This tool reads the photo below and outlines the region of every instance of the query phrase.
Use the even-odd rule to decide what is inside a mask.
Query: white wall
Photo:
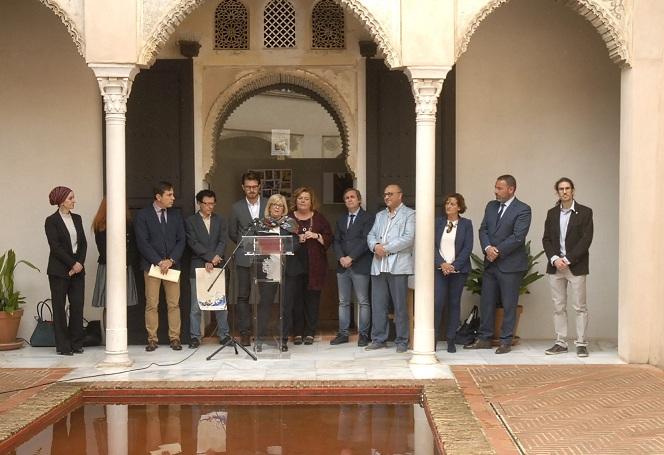
[[[618,248],[618,180],[620,97],[620,69],[609,61],[604,42],[588,22],[571,10],[551,0],[513,0],[493,13],[480,26],[471,41],[468,50],[457,62],[457,189],[466,197],[469,209],[466,215],[479,227],[486,202],[493,198],[493,186],[497,175],[512,173],[518,181],[517,197],[533,207],[533,220],[529,236],[535,251],[539,251],[546,212],[556,201],[552,185],[561,176],[570,177],[576,184],[576,200],[594,209],[595,235],[591,251],[588,295],[590,319],[589,334],[591,338],[617,338]],[[532,294],[521,297],[525,310],[519,326],[519,335],[528,338],[553,339],[552,307],[547,282],[545,277],[531,287]],[[464,295],[464,316],[470,303],[479,303],[478,296]],[[570,306],[570,336],[576,335]],[[475,253],[480,253],[477,239]]]
[[[97,251],[89,227],[102,195],[102,174],[101,103],[96,80],[77,51],[64,26],[53,12],[35,0],[6,0],[0,3],[0,66],[0,179],[6,200],[0,209],[0,251],[11,248],[16,250],[18,257],[32,262],[42,270],[40,274],[23,267],[17,270],[17,286],[28,300],[18,335],[28,339],[34,327],[35,302],[50,296],[46,271],[48,248],[43,227],[45,217],[56,210],[48,204],[48,192],[56,185],[70,186],[79,200],[75,212],[82,215],[89,244],[86,264],[86,316],[98,318],[98,311],[89,309],[96,270]]]

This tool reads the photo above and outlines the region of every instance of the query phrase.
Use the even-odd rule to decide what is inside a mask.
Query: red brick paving
[[[0,369],[0,414],[14,408],[47,387],[48,384],[61,378],[71,370],[65,368],[55,369],[38,369],[26,368],[24,369]],[[5,392],[25,388],[29,389],[11,393]]]
[[[654,367],[635,365],[550,365],[546,366],[482,366],[452,367],[463,393],[497,453],[516,454],[517,443],[525,454],[664,454],[664,372]],[[509,444],[510,433],[517,442]],[[504,420],[505,424],[500,423],[499,416]]]

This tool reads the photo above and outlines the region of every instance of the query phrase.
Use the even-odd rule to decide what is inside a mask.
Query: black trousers
[[[289,276],[286,281],[286,299],[292,307],[293,315],[293,336],[309,336],[314,337],[316,333],[319,320],[319,310],[321,294],[320,290],[308,290],[308,274],[301,274],[303,275]]]
[[[51,291],[51,298],[53,306],[53,317],[56,346],[57,352],[70,352],[74,349],[78,349],[82,348],[84,335],[83,322],[84,293],[85,285],[85,275],[80,273],[66,278],[49,275],[49,283]],[[67,299],[69,302],[69,321],[67,318],[65,309]]]
[[[249,301],[251,290],[251,268],[249,267],[236,266],[237,282],[238,286],[236,304],[236,308],[240,333],[242,335],[249,335],[251,332],[251,311]]]

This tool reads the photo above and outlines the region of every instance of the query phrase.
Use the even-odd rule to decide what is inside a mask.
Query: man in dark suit
[[[525,241],[531,222],[531,207],[515,198],[516,180],[512,175],[502,175],[497,178],[495,186],[496,200],[487,203],[479,231],[480,243],[485,256],[485,268],[482,278],[482,288],[480,304],[481,323],[478,338],[470,344],[463,347],[467,349],[490,349],[494,330],[494,322],[496,306],[500,302],[505,312],[500,335],[500,346],[495,350],[496,354],[510,353],[515,323],[520,285],[524,274],[528,268],[528,259],[525,247]]]
[[[593,215],[591,209],[574,201],[575,188],[571,179],[564,177],[556,181],[555,188],[560,201],[547,214],[542,242],[548,260],[547,271],[554,307],[554,325],[557,338],[555,344],[544,353],[551,355],[568,352],[567,341],[567,285],[570,284],[573,290],[573,305],[576,312],[576,328],[577,336],[576,345],[577,357],[588,357],[586,333],[588,318],[586,299],[586,277],[589,272],[589,249],[593,236]]]
[[[197,294],[196,269],[205,268],[208,273],[218,273],[222,264],[228,229],[225,219],[213,212],[216,202],[216,194],[210,190],[203,190],[197,193],[196,198],[199,205],[199,211],[188,218],[185,223],[187,242],[192,252],[190,281],[191,285],[190,334],[189,348],[199,348],[201,337],[201,311],[198,303]],[[229,329],[226,310],[220,310],[215,313],[220,344],[227,344],[230,340]]]
[[[243,235],[251,234],[249,228],[254,224],[254,220],[264,218],[264,212],[267,202],[265,198],[261,197],[261,178],[256,172],[250,171],[242,175],[241,185],[246,197],[234,203],[229,224],[229,236],[236,244],[240,243]],[[235,268],[238,286],[236,308],[238,314],[240,334],[240,341],[243,346],[249,346],[251,342],[251,326],[249,300],[251,290],[250,273],[250,257],[246,256],[244,248],[240,245],[237,249],[235,255]]]
[[[369,297],[370,272],[372,257],[367,244],[367,236],[374,224],[374,215],[367,213],[361,206],[361,192],[353,187],[345,190],[343,197],[347,209],[347,213],[339,217],[336,223],[333,247],[337,261],[337,276],[339,300],[339,331],[337,336],[330,342],[331,346],[349,342],[349,329],[351,317],[351,296],[354,288],[359,305],[358,338],[358,346],[363,347],[368,345],[371,322],[371,305]]]
[[[153,189],[154,199],[153,204],[140,210],[137,214],[134,222],[137,246],[141,256],[140,267],[144,272],[146,301],[145,316],[145,321],[148,338],[147,351],[154,351],[158,346],[157,330],[158,326],[158,308],[160,287],[163,282],[167,303],[170,347],[174,350],[181,350],[180,335],[180,311],[179,306],[180,288],[178,283],[160,279],[148,275],[151,265],[157,266],[162,274],[166,274],[170,269],[179,269],[181,259],[186,243],[184,225],[180,212],[172,209],[175,199],[173,185],[162,181]]]

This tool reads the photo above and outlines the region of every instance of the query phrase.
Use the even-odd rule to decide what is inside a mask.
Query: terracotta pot
[[[23,314],[23,309],[19,309],[12,313],[0,311],[0,344],[15,343],[21,318]]]
[[[501,326],[503,321],[504,315],[504,309],[500,307],[496,309],[494,323],[494,337],[492,341],[492,346],[500,346],[500,340]],[[519,343],[520,339],[517,335],[518,326],[521,315],[523,311],[523,305],[517,305],[516,314],[516,319],[514,329],[514,335],[512,343],[513,347]]]

